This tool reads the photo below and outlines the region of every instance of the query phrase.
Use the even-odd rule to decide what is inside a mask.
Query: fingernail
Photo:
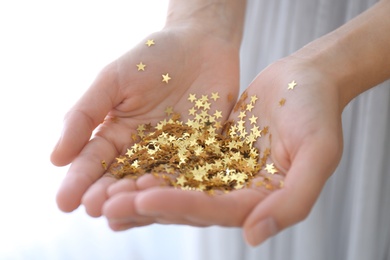
[[[275,220],[270,217],[263,220],[253,227],[247,232],[246,233],[246,240],[250,245],[255,246],[259,245],[260,244],[270,237],[278,233],[278,229]]]

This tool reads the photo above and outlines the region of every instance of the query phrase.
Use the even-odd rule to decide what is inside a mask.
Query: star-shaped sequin
[[[146,65],[141,62],[140,63],[136,65],[139,72],[140,71],[144,71],[146,66]]]
[[[153,39],[150,39],[146,41],[148,42],[144,43],[149,47],[152,47],[150,46],[155,45],[155,43]]]
[[[297,84],[294,79],[293,81],[288,84],[288,90],[293,90]]]
[[[166,75],[162,75],[162,79],[163,77],[162,82],[163,82],[167,83],[168,85],[168,83],[171,78],[169,75],[169,73],[164,74]]]

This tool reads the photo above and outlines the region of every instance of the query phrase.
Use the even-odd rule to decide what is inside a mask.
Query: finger
[[[67,114],[64,119],[64,124],[62,133],[60,138],[51,155],[51,160],[54,165],[61,166],[69,164],[88,142],[94,129],[103,121],[108,112],[120,102],[118,99],[115,71],[113,66],[108,66],[98,77],[92,85],[82,97]]]
[[[294,159],[291,167],[285,179],[285,184],[283,188],[272,193],[256,206],[243,225],[245,237],[248,243],[252,245],[257,245],[282,230],[302,220],[308,216],[328,177],[333,172],[339,158],[332,158],[339,155],[330,155],[337,149],[332,149],[329,144],[317,140],[306,143],[300,150]],[[323,151],[323,153],[318,153],[318,151]]]
[[[233,226],[241,226],[245,218],[253,207],[266,195],[260,191],[249,189],[235,191],[228,194],[210,196],[206,193],[194,191],[186,191],[169,188],[152,188],[139,193],[135,200],[135,206],[138,213],[145,216],[154,217],[160,220],[166,220],[174,223],[178,222],[191,225],[206,226],[212,225]]]
[[[103,206],[102,210],[103,214],[108,220],[109,225],[111,229],[116,230],[122,230],[127,229],[133,227],[142,226],[151,224],[155,222],[153,218],[149,217],[142,216],[137,213],[134,206],[134,201],[137,194],[136,192],[122,192],[110,198]]]
[[[166,181],[162,178],[156,177],[154,175],[150,174],[145,174],[137,179],[125,178],[118,181],[108,187],[107,192],[108,197],[111,197],[119,193],[124,192],[131,192],[139,190],[144,190],[153,187],[166,185]]]
[[[155,176],[151,174],[148,174],[141,176],[137,181],[136,183],[138,190],[143,190],[154,187],[158,187],[167,186],[167,181],[164,177],[167,175],[162,174],[159,176]]]
[[[82,196],[93,183],[102,176],[105,171],[101,164],[101,160],[112,161],[118,153],[112,143],[101,137],[97,136],[89,142],[87,146],[82,151],[78,157],[74,160],[67,173],[61,185],[57,194],[57,203],[60,209],[66,212],[72,211],[80,205]]]
[[[118,180],[118,181],[111,185],[107,188],[107,195],[109,198],[112,197],[117,194],[123,192],[132,192],[137,190],[136,180],[126,178],[124,179]]]
[[[95,217],[100,217],[102,213],[102,207],[104,203],[109,197],[107,191],[108,187],[118,180],[109,175],[106,175],[96,181],[86,192],[82,197],[81,203],[85,206],[86,211],[90,216]]]

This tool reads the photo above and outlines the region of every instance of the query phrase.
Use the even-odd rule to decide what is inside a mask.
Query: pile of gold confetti
[[[273,163],[266,164],[270,151],[267,147],[260,155],[259,151],[254,145],[259,138],[268,134],[268,126],[260,129],[257,123],[257,117],[251,113],[258,98],[254,95],[249,98],[245,91],[233,110],[239,113],[237,122],[230,121],[226,122],[220,121],[223,117],[221,111],[211,109],[212,105],[220,98],[219,93],[215,92],[210,95],[202,95],[198,97],[194,94],[189,94],[188,101],[193,105],[189,110],[187,122],[181,121],[181,115],[174,112],[173,106],[165,109],[166,118],[155,126],[148,124],[140,124],[137,129],[137,136],[133,136],[133,140],[139,140],[128,149],[126,153],[118,157],[108,168],[108,172],[117,178],[131,178],[135,179],[146,174],[151,174],[164,178],[169,185],[186,190],[194,190],[210,192],[217,190],[226,192],[250,186],[252,180],[260,175],[262,171],[269,175],[278,174],[277,170]],[[270,189],[282,187],[282,183],[277,187],[272,186],[269,177],[265,177],[265,181],[260,184]],[[163,77],[162,81],[168,84],[170,78],[167,72]],[[144,70],[146,65],[141,62],[137,66],[138,70]],[[153,40],[149,40],[146,44],[150,47],[155,44]],[[280,107],[284,105],[285,98],[279,102]],[[297,84],[292,81],[292,88]]]

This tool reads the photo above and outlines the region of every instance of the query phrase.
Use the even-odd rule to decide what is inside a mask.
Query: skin
[[[150,176],[145,176],[136,181],[126,180],[117,181],[105,176],[99,161],[103,159],[109,162],[124,151],[132,142],[129,134],[141,123],[155,122],[163,118],[161,111],[173,103],[176,111],[186,114],[188,109],[186,99],[189,93],[209,93],[216,91],[225,98],[230,94],[237,95],[239,67],[238,53],[242,30],[244,3],[240,1],[216,1],[197,0],[193,1],[171,1],[169,9],[166,27],[148,38],[158,39],[157,45],[145,50],[144,42],[105,68],[90,88],[65,117],[64,131],[51,157],[53,164],[60,165],[72,164],[58,194],[57,201],[61,210],[72,211],[82,203],[91,216],[105,215],[112,230],[122,230],[154,223],[169,223],[199,226],[241,226],[248,244],[257,245],[284,229],[306,218],[319,195],[326,181],[338,165],[342,152],[342,135],[341,114],[345,106],[356,96],[390,77],[390,35],[384,32],[390,31],[390,0],[383,0],[356,18],[335,31],[316,40],[295,53],[274,63],[258,74],[247,90],[249,96],[257,94],[259,99],[252,113],[259,115],[258,125],[268,125],[272,135],[271,158],[280,171],[286,174],[283,188],[272,192],[261,188],[248,188],[220,196],[211,197],[203,193],[183,191],[161,186],[161,181]],[[157,75],[157,78],[147,77],[134,69],[141,59],[144,64],[155,64],[147,67],[149,75]],[[228,115],[234,104],[227,101],[220,104],[223,115]],[[168,71],[173,79],[165,87],[158,76]],[[107,115],[118,118],[117,122],[107,120],[99,126],[93,138],[88,142],[92,132]],[[294,79],[298,84],[294,90],[288,90],[286,85]],[[281,98],[287,99],[283,108],[277,105]],[[237,113],[231,112],[229,119],[237,119]]]

